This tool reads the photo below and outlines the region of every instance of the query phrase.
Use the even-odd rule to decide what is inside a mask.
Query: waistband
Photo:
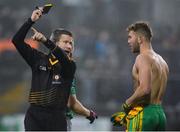
[[[144,107],[145,108],[162,108],[162,105],[160,104],[149,104]]]

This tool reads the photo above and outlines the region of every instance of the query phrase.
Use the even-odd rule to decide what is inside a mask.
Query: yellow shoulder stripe
[[[50,61],[51,65],[54,65],[59,62],[58,60],[54,60],[54,62],[50,57],[49,59],[49,63]]]

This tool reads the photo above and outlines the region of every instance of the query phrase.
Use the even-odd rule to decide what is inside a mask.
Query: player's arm
[[[75,94],[69,96],[68,107],[70,108],[76,113],[80,115],[88,117],[89,115],[90,117],[90,110],[89,110],[83,106],[79,100],[77,98]]]
[[[143,55],[138,55],[140,56],[137,56],[136,60],[135,65],[138,71],[138,77],[139,77],[138,79],[139,85],[136,89],[132,96],[126,100],[126,104],[130,106],[137,105],[135,104],[143,103],[147,101],[147,103],[150,99],[151,87],[151,79],[152,81],[151,73],[152,75],[151,70],[151,65],[149,60],[148,62],[148,57]],[[141,102],[142,101],[144,102]]]
[[[82,105],[80,101],[77,99],[75,93],[74,95],[70,95],[69,97],[68,104],[69,109],[70,108],[76,113],[80,115],[85,116],[89,121],[90,119],[90,123],[93,123],[95,119],[99,118],[98,117],[97,114],[93,111],[88,109]]]
[[[93,121],[98,118],[97,114],[93,111],[88,109],[82,105],[80,101],[77,99],[76,94],[76,82],[74,78],[72,84],[69,98],[67,106],[71,109],[76,113],[80,115],[85,116],[89,121],[90,119],[90,123],[91,123],[95,122]]]

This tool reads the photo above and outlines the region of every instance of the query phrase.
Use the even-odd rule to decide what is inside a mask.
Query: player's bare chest
[[[134,65],[132,69],[132,76],[134,81],[137,81],[138,79],[138,71],[135,65]]]

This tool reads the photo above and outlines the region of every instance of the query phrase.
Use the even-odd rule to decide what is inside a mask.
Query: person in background
[[[72,128],[72,125],[71,120],[74,116],[74,113],[77,114],[84,116],[89,120],[90,120],[90,123],[93,123],[95,119],[99,118],[98,117],[97,114],[93,111],[88,109],[82,105],[82,103],[77,99],[76,94],[76,80],[74,79],[72,84],[70,94],[69,101],[67,107],[66,115],[67,123],[67,129],[69,132]]]

